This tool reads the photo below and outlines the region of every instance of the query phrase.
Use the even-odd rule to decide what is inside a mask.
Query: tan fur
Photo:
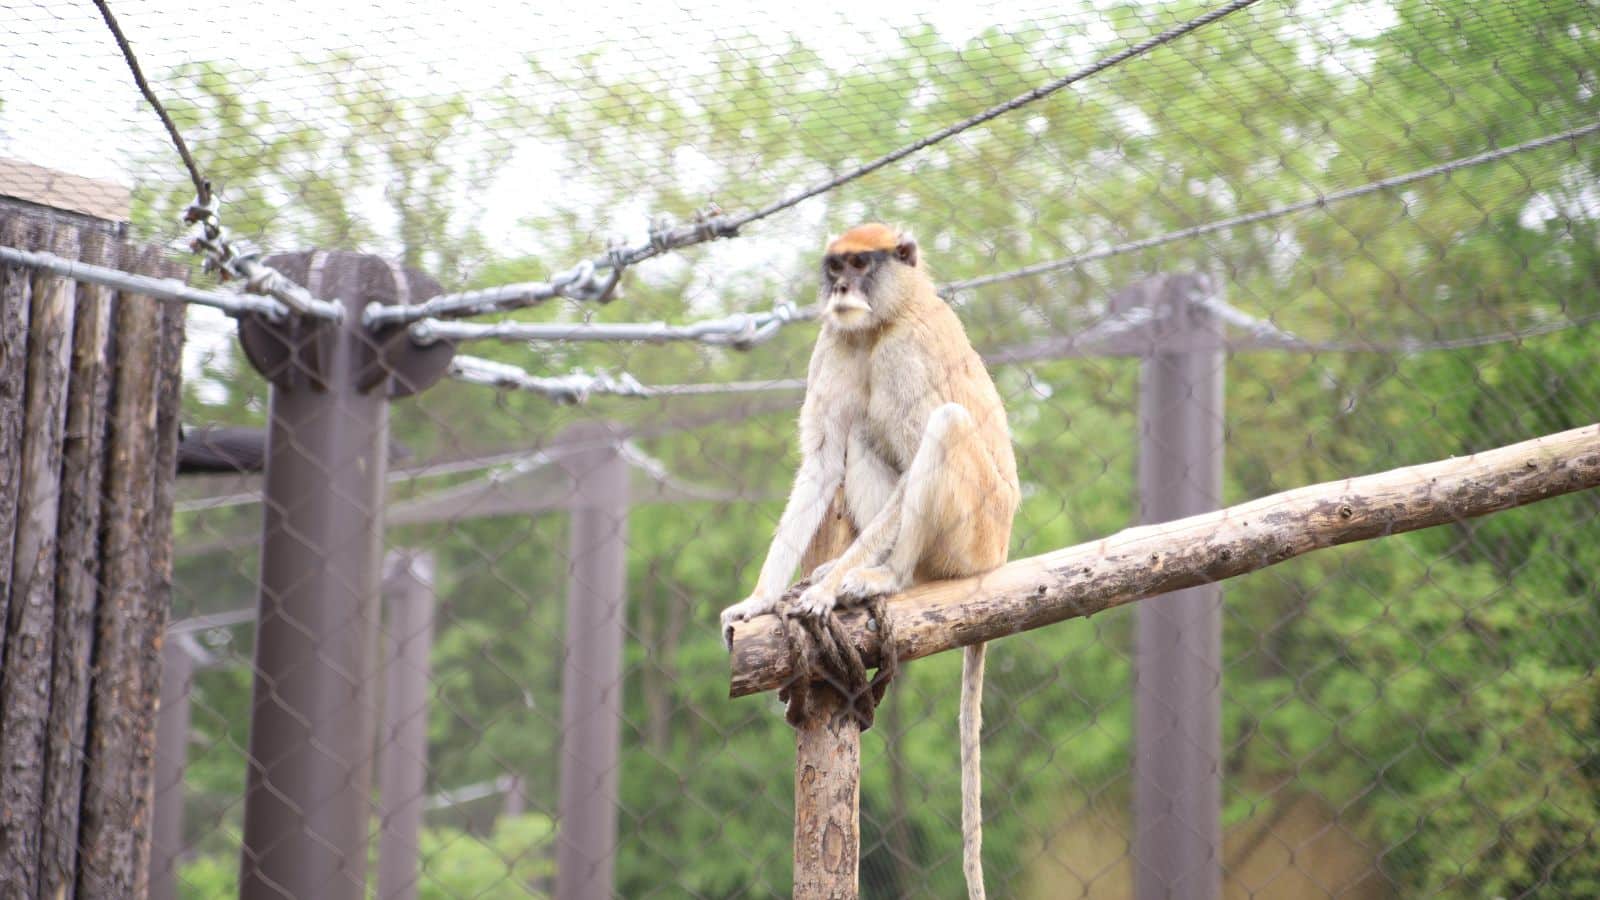
[[[801,466],[752,596],[722,612],[722,627],[772,610],[841,482],[859,538],[833,563],[819,568],[794,606],[798,615],[825,615],[838,604],[894,593],[920,581],[976,575],[1004,564],[1020,492],[1005,411],[995,387],[954,312],[937,296],[914,241],[895,229],[877,223],[855,227],[828,244],[827,254],[890,253],[871,273],[841,266],[837,276],[825,269],[821,297],[823,325],[812,356],[800,422]],[[963,828],[969,896],[982,897],[977,756],[983,658],[980,648],[966,654],[962,690]]]

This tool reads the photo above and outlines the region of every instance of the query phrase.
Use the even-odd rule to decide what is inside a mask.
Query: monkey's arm
[[[820,459],[800,469],[759,575],[752,597],[770,597],[774,602],[784,592],[797,565],[819,526],[843,478],[843,458],[836,460]]]
[[[842,441],[824,441],[817,452],[806,455],[799,470],[788,501],[760,572],[755,589],[747,599],[725,609],[721,615],[722,631],[726,639],[733,623],[770,612],[777,604],[788,584],[789,578],[817,530],[844,476],[844,453]],[[837,451],[830,452],[829,447],[838,447]]]

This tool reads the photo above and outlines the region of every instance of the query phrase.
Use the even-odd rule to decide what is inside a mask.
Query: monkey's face
[[[823,259],[821,277],[821,305],[824,322],[837,331],[858,331],[874,328],[894,319],[896,308],[912,285],[906,280],[916,272],[919,260],[917,244],[909,234],[879,223],[870,223],[850,229],[827,246]]]
[[[822,304],[824,317],[836,327],[845,330],[856,330],[868,327],[877,319],[874,313],[886,281],[892,280],[893,273],[887,269],[894,264],[889,250],[858,250],[826,254],[823,260],[822,283]]]

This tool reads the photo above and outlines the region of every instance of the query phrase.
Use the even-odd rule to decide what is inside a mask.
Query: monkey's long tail
[[[981,714],[986,644],[978,643],[964,648],[961,694],[959,704],[959,735],[961,762],[963,865],[969,900],[984,900],[985,896],[982,863],[981,755],[980,750]]]

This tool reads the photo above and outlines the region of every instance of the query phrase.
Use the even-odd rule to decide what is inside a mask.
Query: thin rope
[[[621,270],[672,250],[737,236],[739,229],[839,187],[993,119],[1140,56],[1261,0],[1235,0],[1046,84],[1037,87],[857,167],[745,214],[729,217],[715,207],[699,212],[692,223],[675,226],[668,220],[653,225],[647,241],[636,246],[616,245],[603,255],[582,262],[544,281],[441,296],[414,307],[371,305],[363,316],[368,327],[412,322],[429,317],[460,318],[524,308],[559,296],[604,302],[613,296]],[[598,274],[610,269],[608,278]]]
[[[1073,72],[1029,91],[839,175],[746,214],[733,218],[730,223],[734,229],[768,217],[817,195],[825,193],[1004,114],[1055,93],[1073,84],[1135,58],[1254,4],[1260,0],[1234,0],[1204,14]]]
[[[944,295],[1074,268],[1092,262],[1281,217],[1367,195],[1466,168],[1498,161],[1517,154],[1584,137],[1600,130],[1600,121],[1581,127],[1502,148],[1452,160],[1430,167],[1268,209],[1221,219],[1069,257],[1037,263],[1005,272],[947,283],[939,290]]]
[[[199,204],[203,206],[209,205],[211,198],[210,184],[202,175],[188,147],[175,123],[148,83],[134,53],[117,20],[104,0],[94,0],[95,4],[112,33],[141,93],[158,114],[182,160],[194,184]]]

